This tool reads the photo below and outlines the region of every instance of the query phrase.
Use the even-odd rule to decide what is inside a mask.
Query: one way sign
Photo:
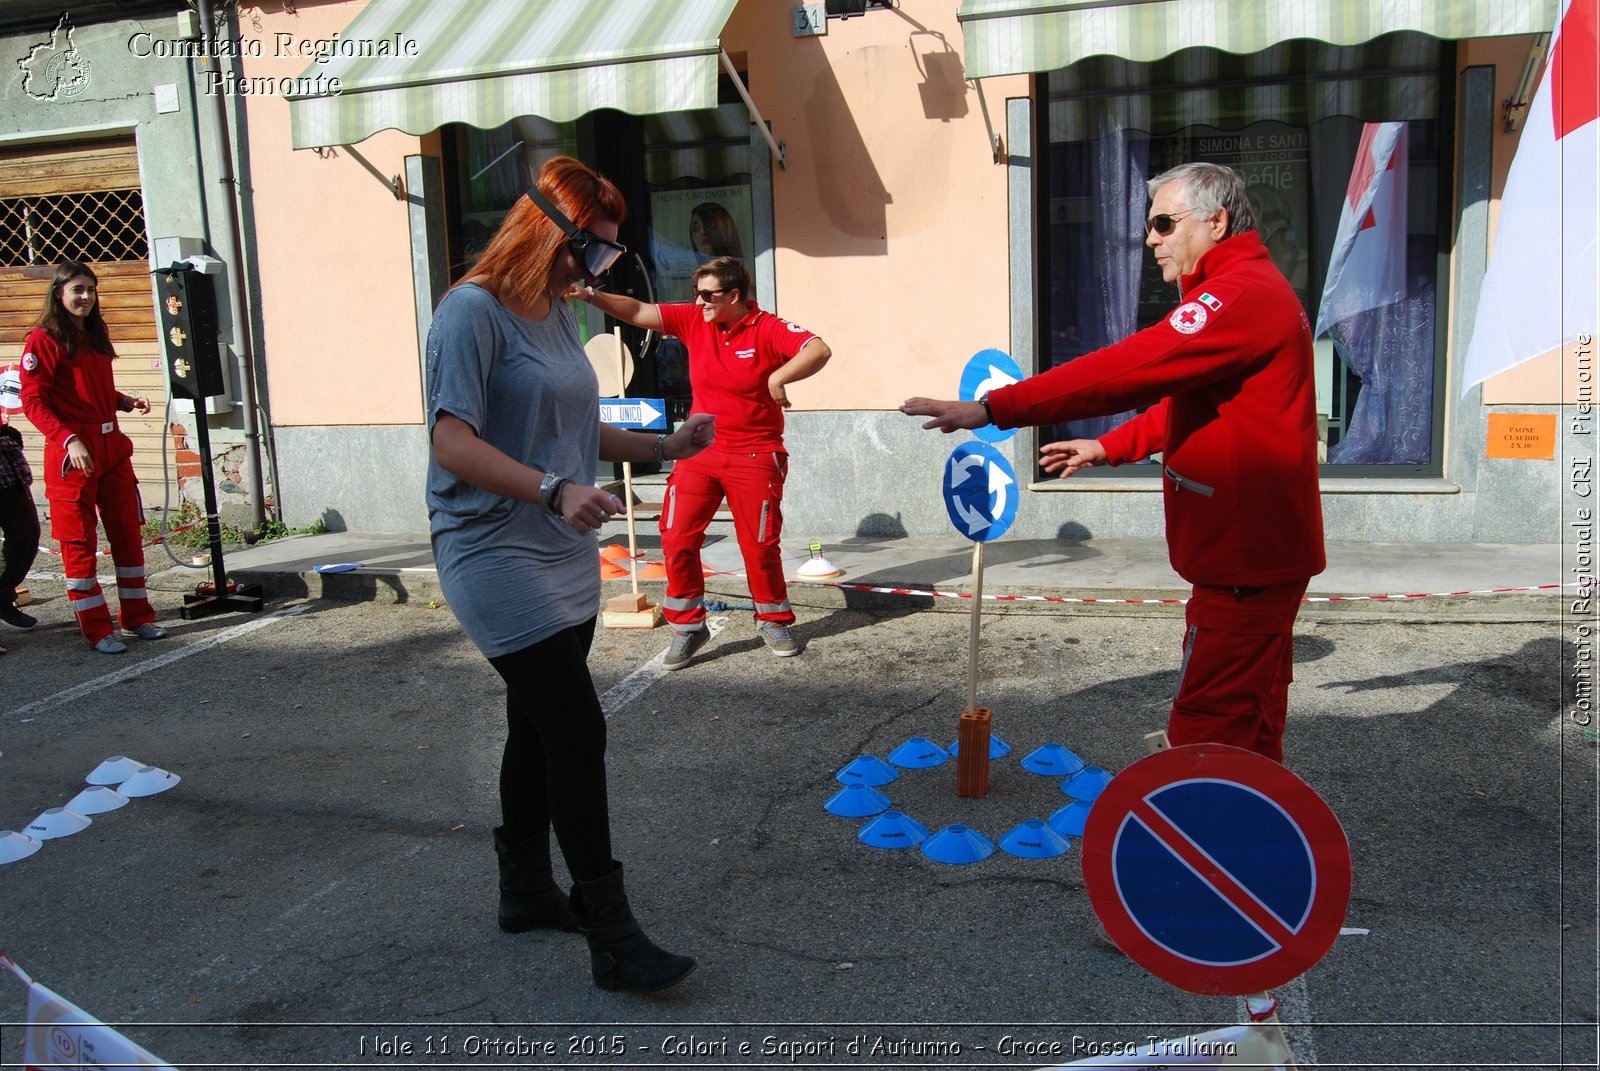
[[[619,398],[615,399],[600,399],[600,421],[619,427],[654,430],[666,430],[666,406],[663,399]]]
[[[1019,502],[1015,472],[1004,456],[993,447],[981,442],[960,444],[952,453],[945,466],[943,491],[948,513],[953,524],[963,536],[976,542],[993,541],[1006,533],[1016,518]]]

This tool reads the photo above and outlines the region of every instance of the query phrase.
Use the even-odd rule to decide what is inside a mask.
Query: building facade
[[[1553,353],[1462,393],[1459,370],[1492,237],[1496,202],[1519,135],[1505,105],[1525,95],[1556,17],[1557,0],[1438,5],[1177,0],[1132,6],[1029,0],[902,0],[897,4],[778,5],[759,0],[463,2],[301,0],[229,10],[205,62],[123,52],[137,19],[78,33],[93,74],[126,67],[115,96],[69,122],[46,100],[27,105],[5,137],[12,146],[74,141],[120,122],[134,133],[145,174],[151,235],[200,231],[216,197],[197,176],[215,151],[200,113],[224,97],[235,141],[248,312],[276,506],[286,523],[379,531],[425,531],[421,348],[434,302],[464,270],[540,162],[557,152],[579,156],[619,183],[631,204],[620,238],[632,251],[613,284],[641,296],[684,301],[695,264],[727,250],[751,263],[761,305],[820,334],[836,353],[825,372],[790,391],[788,521],[790,533],[884,537],[950,534],[940,487],[952,440],[927,434],[895,408],[909,395],[954,397],[963,367],[981,349],[1003,349],[1028,373],[1071,360],[1163,317],[1176,303],[1142,245],[1146,179],[1186,159],[1229,163],[1247,175],[1265,241],[1318,327],[1317,378],[1327,536],[1359,541],[1557,542],[1566,442],[1539,457],[1493,457],[1491,423],[1507,414],[1563,417],[1579,400],[1575,355]],[[1156,466],[1130,466],[1050,480],[1032,462],[1039,442],[1097,434],[1106,421],[1025,432],[1003,444],[1025,488],[1013,538],[1157,538],[1163,525]],[[1359,159],[1374,137],[1389,138],[1398,214],[1389,218],[1391,292],[1380,305],[1324,324],[1339,307],[1333,262]],[[689,399],[681,347],[629,331],[631,396],[660,397],[681,417]],[[151,70],[169,70],[180,110],[169,115],[149,89]],[[220,413],[212,426],[249,437],[237,414]],[[615,327],[585,308],[584,331],[596,337]]]

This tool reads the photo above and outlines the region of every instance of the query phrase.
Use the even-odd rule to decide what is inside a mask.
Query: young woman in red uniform
[[[114,654],[127,650],[117,636],[97,574],[96,513],[105,529],[115,565],[121,628],[143,639],[162,639],[167,632],[154,623],[155,614],[146,594],[144,561],[140,537],[142,510],[131,460],[133,443],[117,427],[118,412],[150,412],[149,399],[122,394],[113,383],[112,362],[116,355],[98,304],[97,276],[83,263],[65,262],[56,269],[36,327],[26,339],[22,363],[22,403],[25,414],[45,438],[44,481],[54,537],[59,541],[68,596],[82,634],[97,651]]]

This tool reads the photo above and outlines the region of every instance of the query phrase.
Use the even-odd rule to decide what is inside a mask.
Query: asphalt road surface
[[[687,671],[660,671],[666,631],[599,629],[589,666],[607,707],[614,835],[637,915],[657,942],[701,961],[690,981],[654,999],[605,992],[591,985],[581,937],[497,931],[492,844],[503,714],[500,683],[442,606],[271,601],[262,615],[176,621],[176,594],[153,593],[173,635],[109,658],[83,646],[53,585],[35,583],[39,629],[0,638],[0,829],[18,829],[79,793],[87,773],[109,756],[131,756],[182,778],[0,870],[0,948],[40,981],[181,1067],[656,1066],[1039,1067],[1151,1037],[1173,1037],[1241,1021],[1238,1000],[1184,993],[1096,942],[1077,849],[1050,861],[995,855],[963,867],[859,843],[858,822],[825,813],[840,767],[918,736],[953,742],[967,690],[968,606],[913,598],[859,607],[800,606],[801,658],[771,658],[741,608],[716,614],[719,633]],[[1278,989],[1289,1039],[1302,1066],[1593,1067],[1596,1035],[1596,737],[1562,720],[1561,685],[1571,658],[1556,620],[1460,621],[1346,614],[1301,619],[1286,760],[1340,816],[1354,860],[1348,933],[1308,974]],[[905,772],[884,792],[931,830],[960,822],[992,838],[1066,804],[1055,780],[1024,772],[1016,760],[1053,741],[1114,772],[1143,755],[1142,734],[1162,726],[1177,664],[1182,619],[1171,609],[1022,606],[984,610],[978,694],[1012,753],[994,764],[987,798],[956,797],[953,765]],[[0,1067],[20,1061],[25,990],[0,973]]]

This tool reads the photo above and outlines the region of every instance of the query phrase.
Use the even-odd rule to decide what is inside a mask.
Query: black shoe
[[[38,620],[13,604],[0,604],[0,622],[14,629],[25,630],[34,628]]]
[[[684,980],[697,966],[692,957],[669,953],[656,946],[644,933],[632,914],[624,892],[622,865],[618,864],[611,873],[596,880],[575,882],[570,904],[582,927],[590,949],[593,981],[602,989],[646,993],[668,988]]]

